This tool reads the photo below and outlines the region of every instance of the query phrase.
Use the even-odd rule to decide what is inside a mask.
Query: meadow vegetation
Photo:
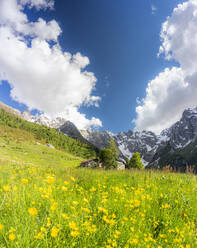
[[[126,248],[133,247],[144,247],[148,248],[157,247],[188,247],[197,247],[197,231],[196,227],[197,213],[196,195],[197,191],[197,183],[195,175],[162,173],[150,173],[146,171],[127,171],[123,172],[113,171],[92,170],[60,167],[29,166],[2,162],[0,172],[0,247],[63,247],[90,248],[95,247],[102,248],[122,247]]]
[[[98,152],[96,148],[91,145],[87,143],[87,144],[84,143],[79,140],[75,140],[71,138],[66,136],[55,129],[41,125],[26,121],[23,119],[13,114],[9,113],[2,109],[0,109],[0,126],[7,126],[21,130],[26,131],[30,134],[34,134],[33,135],[36,139],[41,140],[47,143],[50,143],[56,147],[76,156],[87,158],[91,158],[96,156]]]
[[[12,128],[5,126],[0,126],[0,160],[5,161],[9,161],[13,162],[17,164],[24,165],[28,164],[28,165],[51,166],[56,166],[54,167],[65,166],[70,167],[74,166],[78,166],[83,159],[75,156],[62,150],[53,149],[47,146],[44,140],[39,140],[35,139],[34,135],[26,131],[20,130],[21,129]]]
[[[38,140],[37,131],[27,130],[22,130],[22,126],[16,124],[10,124],[10,119],[0,126],[0,247],[19,248],[33,248],[37,247],[42,248],[111,248],[115,247],[124,248],[172,248],[190,248],[197,247],[197,206],[196,202],[197,192],[197,180],[195,175],[189,174],[179,174],[164,172],[156,172],[145,170],[129,170],[123,171],[95,169],[82,169],[77,167],[86,156],[76,157],[73,153],[68,153],[65,148],[53,149],[46,146],[46,137]],[[40,128],[33,125],[34,129]],[[51,132],[55,130],[45,129]]]

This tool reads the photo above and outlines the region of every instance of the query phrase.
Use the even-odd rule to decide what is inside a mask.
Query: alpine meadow
[[[0,149],[1,156],[0,181],[1,208],[0,215],[0,247],[74,247],[78,248],[91,247],[105,248],[118,247],[196,247],[197,243],[197,232],[196,228],[197,210],[196,200],[197,188],[197,180],[195,175],[189,174],[175,174],[175,173],[132,169],[125,171],[79,168],[79,163],[87,157],[76,157],[76,148],[67,151],[61,147],[57,150],[46,146],[46,137],[37,136],[37,129],[45,128],[37,124],[29,123],[9,113],[1,110]],[[48,128],[48,133],[53,132],[55,138],[59,131]],[[52,144],[58,144],[56,139],[49,138]],[[71,138],[63,137],[71,142]],[[27,130],[26,125],[32,127]]]
[[[0,248],[197,248],[197,7],[197,0],[167,0],[163,1],[151,0],[33,0],[0,0]]]

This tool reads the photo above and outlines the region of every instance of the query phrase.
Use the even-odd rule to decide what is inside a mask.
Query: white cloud
[[[74,122],[78,127],[83,128],[97,125],[102,126],[101,121],[93,117],[90,121],[84,115],[78,112],[78,108],[84,104],[88,106],[93,105],[98,106],[98,102],[100,97],[92,95],[92,91],[95,89],[96,79],[93,73],[85,71],[85,67],[89,64],[89,59],[79,53],[73,55],[67,52],[63,52],[58,42],[58,37],[62,31],[55,20],[47,22],[40,18],[34,23],[28,21],[28,17],[23,12],[24,5],[28,3],[30,7],[44,8],[53,7],[53,1],[39,0],[22,0],[17,3],[17,0],[0,0],[0,80],[8,80],[12,88],[11,93],[11,97],[17,101],[26,104],[30,110],[37,109],[52,117],[59,115],[63,116]],[[51,47],[48,41],[52,40],[57,42]]]
[[[41,39],[51,41],[49,40],[57,41],[59,34],[60,36],[61,30],[57,22],[54,20],[47,22],[41,18],[39,18],[37,22],[29,22],[27,17],[23,12],[24,6],[25,8],[25,3],[27,4],[31,4],[30,6],[40,7],[38,8],[45,7],[50,6],[51,1],[41,0],[35,1],[31,0],[22,0],[20,5],[17,2],[17,0],[1,0],[0,3],[0,23],[1,27],[3,25],[10,28],[12,32],[15,36],[19,35],[19,34],[23,36],[30,36],[33,38],[39,38]]]
[[[89,129],[91,127],[98,127],[102,126],[102,122],[98,119],[94,117],[93,117],[89,120],[86,118],[84,114],[79,113],[76,107],[69,107],[71,108],[67,108],[67,110],[63,113],[59,113],[58,116],[63,117],[67,119],[76,124],[77,128],[80,129]]]
[[[141,101],[139,97],[136,98],[136,102],[139,106],[141,103]]]
[[[155,12],[156,14],[157,8],[156,6],[152,4],[151,7],[152,13],[154,16]]]
[[[181,67],[174,67],[170,69],[167,68],[156,77],[156,78],[149,82],[146,91],[146,95],[141,105],[136,108],[137,115],[137,119],[134,121],[136,125],[136,129],[143,130],[141,129],[151,130],[159,133],[161,130],[170,126],[181,117],[182,113],[185,108],[192,107],[192,108],[197,106],[197,102],[196,98],[197,92],[197,68],[196,64],[197,58],[197,0],[190,0],[182,4],[179,4],[173,11],[172,15],[167,18],[167,20],[163,23],[161,31],[161,39],[162,43],[159,51],[159,55],[164,54],[167,60],[173,59],[179,63]]]
[[[44,8],[48,8],[53,9],[54,5],[54,1],[52,0],[20,0],[19,3],[20,1],[21,5],[28,5],[30,8],[35,7],[38,9]]]

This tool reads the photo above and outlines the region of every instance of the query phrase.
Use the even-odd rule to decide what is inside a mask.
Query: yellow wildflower
[[[5,185],[4,187],[3,185],[3,189],[5,192],[9,192],[11,188],[11,186],[9,185]]]
[[[77,231],[71,231],[71,235],[72,237],[76,237],[79,236],[79,232]]]
[[[37,215],[37,209],[33,207],[34,208],[29,208],[28,211],[31,216],[33,216]]]
[[[90,187],[90,192],[95,192],[96,190],[96,188],[92,187],[91,189]]]
[[[1,223],[0,226],[0,231],[3,230],[4,227]]]
[[[55,211],[57,208],[58,204],[59,203],[55,202],[51,205],[50,209],[51,211]]]
[[[47,218],[47,226],[48,228],[51,224],[50,218]]]
[[[71,181],[75,182],[75,178],[71,176],[70,179]]]
[[[60,229],[54,226],[53,227],[51,231],[51,236],[54,238],[56,238]]]
[[[47,181],[49,184],[53,184],[55,182],[55,178],[52,176],[47,176]]]
[[[79,203],[77,201],[73,201],[73,205],[77,206]]]
[[[42,227],[40,229],[42,233],[46,232],[46,228]]]
[[[39,232],[38,234],[33,237],[36,239],[41,239],[43,236],[42,232]]]
[[[86,203],[88,203],[88,200],[85,198],[83,198],[83,201]]]
[[[10,233],[9,236],[9,240],[13,241],[13,239],[14,241],[16,237],[14,233]]]
[[[28,179],[24,178],[23,177],[22,182],[23,184],[27,184],[28,183]]]
[[[68,215],[64,213],[62,213],[62,217],[65,219],[69,219]]]
[[[75,221],[74,223],[73,221],[69,223],[69,228],[71,229],[78,230],[77,225],[76,227]]]
[[[62,186],[62,190],[64,191],[68,191],[68,187]]]
[[[83,207],[80,209],[87,213],[90,213],[90,210],[87,208],[83,208]]]

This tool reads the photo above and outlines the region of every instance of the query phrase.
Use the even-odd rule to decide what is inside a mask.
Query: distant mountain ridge
[[[82,135],[88,140],[96,146],[100,148],[106,147],[108,143],[110,138],[114,138],[115,141],[122,157],[130,157],[136,152],[140,152],[142,159],[142,161],[147,168],[160,168],[166,165],[170,164],[174,167],[178,168],[180,164],[184,171],[187,165],[197,165],[197,108],[192,109],[190,108],[184,111],[181,119],[174,124],[170,128],[163,130],[159,136],[150,131],[134,132],[130,131],[126,132],[121,132],[115,135],[110,132],[106,131],[90,131],[92,130],[85,131],[81,131]]]
[[[177,167],[179,162],[182,166],[186,166],[188,164],[197,164],[197,108],[191,109],[186,109],[183,113],[181,119],[174,124],[169,128],[162,131],[160,135],[157,135],[150,131],[134,132],[130,130],[127,132],[121,132],[117,134],[108,131],[90,130],[78,130],[76,126],[71,122],[61,117],[59,117],[52,119],[44,115],[37,116],[33,116],[27,111],[21,112],[13,109],[2,103],[0,103],[0,107],[19,116],[28,121],[54,128],[65,134],[65,135],[91,144],[100,149],[108,146],[110,138],[114,139],[120,152],[120,157],[124,158],[127,157],[131,157],[136,152],[140,152],[142,159],[142,161],[147,168],[159,168],[169,164]]]

